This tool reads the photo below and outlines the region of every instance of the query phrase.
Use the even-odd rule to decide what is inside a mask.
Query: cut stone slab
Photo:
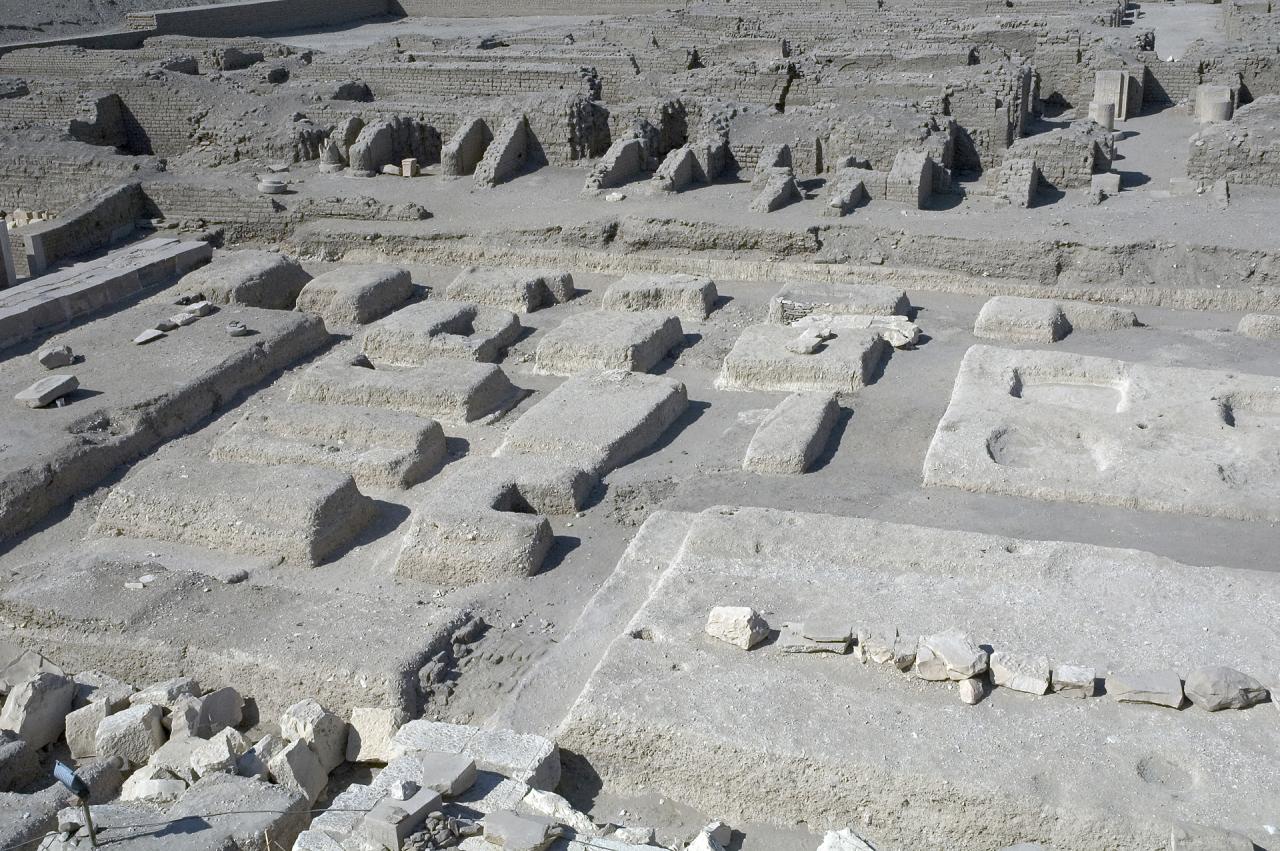
[[[33,748],[39,749],[58,740],[64,732],[65,720],[71,709],[76,690],[74,682],[67,677],[49,672],[39,672],[17,685],[6,697],[0,713],[0,728],[14,731]]]
[[[437,358],[454,358],[491,363],[501,360],[503,352],[520,336],[521,326],[515,314],[508,310],[452,300],[431,299],[399,310],[367,328],[361,340],[362,351],[375,362],[411,366],[416,366]]]
[[[881,334],[869,330],[840,330],[824,343],[821,350],[812,354],[797,354],[787,348],[798,332],[792,328],[776,325],[752,325],[744,330],[725,359],[716,383],[719,389],[749,391],[824,392],[832,393],[855,392],[870,380],[889,350]]]
[[[770,628],[766,621],[752,607],[736,606],[717,606],[709,612],[705,628],[706,634],[745,650],[749,650],[769,636]]]
[[[96,700],[67,714],[65,718],[65,735],[69,751],[73,759],[79,760],[96,755],[96,738],[98,726],[111,711],[106,700]]]
[[[784,284],[769,302],[768,322],[775,324],[791,324],[804,317],[814,313],[827,315],[856,314],[878,316],[909,316],[912,308],[906,294],[901,290],[883,285],[807,281]]]
[[[347,724],[340,717],[324,708],[318,701],[308,698],[296,703],[285,711],[280,720],[281,733],[286,740],[293,742],[302,742],[308,745],[315,754],[326,774],[330,772],[344,761],[347,747]]]
[[[463,755],[474,760],[480,772],[494,772],[537,789],[554,790],[560,781],[560,752],[555,742],[537,735],[517,733],[512,730],[479,728],[420,719],[408,722],[396,734],[392,743],[393,758],[427,752]],[[480,789],[472,789],[462,800],[468,799]],[[476,786],[483,786],[481,777]]]
[[[120,757],[133,766],[140,766],[146,763],[166,740],[161,720],[162,708],[154,704],[138,704],[107,717],[99,725],[96,736],[96,753],[99,758]]]
[[[992,681],[995,685],[1036,695],[1043,695],[1048,692],[1050,684],[1050,666],[1048,658],[1027,656],[997,650],[991,654],[989,663]]]
[[[242,734],[232,728],[226,728],[203,742],[192,751],[190,765],[193,773],[197,778],[216,773],[234,774],[239,760],[249,748],[249,744]]]
[[[491,364],[461,362],[456,360],[431,360],[418,367],[395,369],[372,369],[353,365],[343,359],[331,358],[312,365],[294,383],[288,398],[292,401],[383,408],[411,413],[449,423],[465,423],[490,418],[495,419],[515,405],[524,394],[514,386],[500,368]]]
[[[406,798],[398,801],[394,796],[383,797],[362,819],[358,829],[360,838],[376,847],[399,849],[406,838],[421,828],[429,813],[439,810],[442,803],[440,795],[433,791],[423,788]]]
[[[1096,671],[1093,667],[1064,664],[1055,664],[1052,671],[1052,687],[1054,692],[1065,697],[1078,698],[1094,697],[1097,693],[1097,678]]]
[[[894,848],[1002,848],[1034,836],[1056,851],[1097,851],[1100,841],[1122,848],[1166,846],[1170,788],[1179,788],[1179,818],[1217,824],[1260,824],[1274,804],[1268,785],[1273,768],[1256,757],[1280,746],[1273,710],[1225,719],[1205,712],[1148,713],[1110,701],[995,699],[972,712],[958,702],[956,691],[836,658],[770,652],[726,652],[702,634],[709,608],[731,600],[764,611],[895,624],[907,635],[927,634],[952,623],[993,647],[1052,648],[1054,655],[1102,668],[1172,666],[1191,658],[1231,659],[1243,670],[1269,670],[1280,575],[1182,564],[1148,554],[1058,541],[1040,542],[868,520],[752,508],[716,507],[697,514],[678,549],[630,553],[644,565],[651,594],[630,619],[615,616],[615,636],[555,737],[562,748],[590,762],[606,795],[650,794],[735,821],[766,816],[775,823],[841,824],[849,812],[869,813],[877,844]],[[984,813],[979,824],[954,817],[972,806]],[[1186,629],[1187,624],[1224,623],[1230,629]],[[867,729],[900,730],[902,735],[867,735]],[[751,776],[750,784],[724,780]]]
[[[316,755],[304,742],[294,741],[285,746],[268,763],[268,769],[272,779],[286,789],[302,794],[309,804],[313,804],[324,790],[328,782],[328,773],[324,768]]]
[[[113,489],[101,506],[94,529],[98,535],[126,535],[199,545],[247,554],[275,556],[291,563],[309,566],[318,565],[351,542],[374,516],[374,503],[359,492],[350,474],[316,467],[280,465],[270,477],[254,466],[191,460],[154,459],[139,465]]]
[[[684,342],[683,330],[677,317],[669,314],[646,312],[591,311],[570,316],[543,337],[535,352],[535,370],[545,374],[570,376],[586,371],[614,369],[647,372],[664,359],[670,351]]]
[[[474,760],[462,754],[453,754],[428,752],[420,754],[422,769],[420,784],[424,787],[448,798],[456,797],[464,793],[477,781],[477,768]]]
[[[129,702],[134,705],[143,704],[155,704],[167,709],[171,709],[184,699],[198,698],[202,690],[197,680],[189,676],[183,676],[149,684],[129,696]]]
[[[757,429],[746,451],[742,467],[749,472],[772,474],[803,474],[823,452],[829,440],[839,414],[839,406],[831,393],[795,393],[787,397],[771,411]]]
[[[1050,343],[1062,340],[1074,331],[1111,331],[1134,327],[1139,324],[1132,310],[1077,302],[1061,302],[1052,300],[1009,296],[998,296],[989,300],[980,311],[974,330],[974,335],[981,338],[1013,343]]]
[[[1226,666],[1209,666],[1196,669],[1187,676],[1184,688],[1186,697],[1199,708],[1214,712],[1226,709],[1244,709],[1267,700],[1268,691],[1254,678]]]
[[[237,761],[235,771],[236,775],[266,780],[270,774],[270,762],[288,745],[283,739],[271,734],[267,734],[246,751]]]
[[[531,456],[557,460],[565,466],[583,470],[595,476],[602,476],[644,452],[658,440],[685,411],[688,403],[686,389],[682,383],[670,378],[618,370],[586,372],[566,380],[517,419],[509,428],[505,440],[495,454],[502,457]]]
[[[603,296],[602,309],[614,311],[653,311],[675,315],[685,321],[702,321],[713,311],[718,295],[715,283],[708,277],[680,273],[667,275],[641,274],[627,275],[610,285]]]
[[[349,722],[345,757],[348,762],[384,764],[391,758],[390,748],[392,738],[400,726],[398,713],[388,709],[367,707],[352,708]]]
[[[56,369],[71,365],[75,362],[75,357],[70,347],[62,345],[43,347],[37,354],[37,361],[47,369]]]
[[[189,784],[198,779],[192,769],[192,756],[207,740],[191,737],[169,738],[153,755],[144,767],[138,770],[152,776],[172,776]]]
[[[294,260],[280,253],[258,250],[242,250],[217,254],[209,264],[184,276],[177,285],[180,292],[202,294],[205,300],[218,304],[234,304],[277,310],[293,309],[301,290],[312,277]]]
[[[304,285],[297,297],[296,305],[298,310],[320,316],[329,330],[344,330],[367,324],[385,316],[406,302],[414,293],[409,271],[392,265],[344,265],[313,278]]]
[[[1182,681],[1176,671],[1159,671],[1110,674],[1106,679],[1107,692],[1119,702],[1132,703],[1146,703],[1180,709],[1184,702],[1184,697]]]
[[[1274,425],[1280,415],[1280,391],[1273,377],[1150,365],[1046,350],[1014,350],[975,345],[965,354],[947,411],[936,430],[924,463],[924,484],[976,491],[1247,520],[1280,521],[1280,460],[1273,448]]]
[[[73,375],[64,375],[60,374],[50,376],[40,379],[14,396],[15,400],[30,408],[41,408],[49,406],[59,399],[75,392],[79,387],[78,379]]]
[[[471,267],[461,272],[446,288],[448,299],[494,306],[518,313],[527,313],[571,300],[576,292],[572,276],[569,272],[560,270],[551,271],[520,269]]]
[[[438,422],[412,414],[382,409],[291,402],[279,407],[248,412],[218,439],[210,454],[216,460],[246,463],[323,466],[351,474],[359,488],[408,488],[428,478],[442,466],[446,452],[445,434]]]
[[[522,816],[511,811],[499,810],[485,816],[482,822],[485,840],[490,844],[511,851],[542,851],[550,845],[553,839],[550,833],[551,823],[546,819],[529,816]]]

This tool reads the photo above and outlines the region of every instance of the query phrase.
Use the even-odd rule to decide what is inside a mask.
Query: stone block
[[[3,794],[25,790],[44,775],[38,750],[12,731],[0,729],[0,815],[5,812],[3,805]]]
[[[766,621],[753,608],[740,606],[717,606],[709,612],[705,628],[706,634],[745,650],[749,650],[769,636],[770,630]]]
[[[37,362],[46,369],[56,369],[71,365],[75,362],[75,357],[70,347],[62,345],[43,347],[37,354]],[[5,238],[0,234],[0,239]]]
[[[1091,183],[1090,187],[1092,191],[1100,193],[1107,197],[1111,197],[1119,194],[1121,190],[1121,174],[1113,172],[1098,174],[1094,174],[1091,179]]]
[[[288,741],[305,743],[313,750],[325,772],[330,772],[344,761],[347,747],[347,723],[337,715],[327,710],[313,699],[305,699],[288,708],[279,720],[282,736]]]
[[[293,308],[301,291],[311,277],[295,260],[279,253],[259,250],[243,250],[219,254],[207,265],[188,274],[179,281],[177,287],[182,293],[201,294],[204,300],[219,304],[233,304],[270,309],[287,310]]]
[[[498,810],[486,815],[482,821],[485,840],[490,844],[512,851],[542,851],[550,845],[554,837],[550,833],[551,823],[546,819],[529,816],[522,816],[510,811]]]
[[[463,755],[474,760],[481,775],[475,786],[462,796],[464,802],[488,795],[491,790],[486,786],[485,773],[495,773],[529,787],[551,790],[558,785],[560,778],[560,753],[555,743],[543,737],[498,729],[485,729],[425,720],[407,722],[397,733],[392,744],[393,758],[425,752]]]
[[[406,800],[397,800],[390,796],[382,798],[362,819],[358,832],[362,838],[380,848],[400,849],[408,836],[421,828],[429,813],[438,810],[442,804],[441,796],[436,792],[423,788]]]
[[[725,359],[715,384],[725,390],[854,393],[872,379],[890,349],[880,333],[872,330],[841,329],[823,343],[821,349],[811,354],[799,354],[787,348],[797,335],[796,329],[775,325],[751,325],[744,330]]]
[[[996,651],[991,654],[989,662],[992,681],[995,685],[1035,695],[1043,695],[1048,692],[1050,683],[1050,665],[1048,659],[1043,657],[1035,657],[1001,651]]]
[[[1107,692],[1119,702],[1151,704],[1179,709],[1184,703],[1183,685],[1179,676],[1174,670],[1125,673],[1112,673],[1106,679]]]
[[[949,680],[958,681],[974,677],[988,671],[988,654],[963,632],[952,628],[943,632],[921,637],[916,654],[915,669],[917,675],[926,680]]]
[[[288,745],[283,739],[271,734],[267,734],[251,747],[237,760],[236,773],[240,776],[262,779],[266,779],[270,773],[270,762]]]
[[[821,314],[830,316],[851,315],[884,316],[908,316],[912,308],[904,291],[890,286],[867,284],[805,281],[784,284],[770,300],[768,319],[773,324],[791,324],[811,314]]]
[[[217,772],[234,774],[240,759],[248,750],[250,746],[244,736],[233,728],[225,728],[196,747],[192,752],[190,760],[191,770],[197,778]]]
[[[670,275],[640,274],[627,275],[610,285],[603,296],[602,309],[614,311],[655,311],[678,316],[682,320],[703,321],[714,309],[718,295],[715,283],[709,277],[679,273]]]
[[[1095,668],[1090,667],[1065,664],[1058,664],[1053,666],[1052,675],[1052,687],[1054,692],[1065,697],[1078,698],[1094,697],[1097,693]]]
[[[165,742],[165,736],[161,720],[162,708],[154,704],[137,704],[103,719],[98,727],[96,735],[96,753],[99,758],[120,757],[129,765],[138,766],[145,764]]]
[[[268,477],[258,467],[189,459],[153,459],[134,468],[110,493],[100,508],[94,529],[98,535],[125,535],[216,548],[245,554],[276,557],[293,564],[308,566],[320,564],[352,541],[373,517],[374,504],[359,492],[350,474],[316,467],[281,465]]]
[[[438,359],[429,361],[417,367],[399,369],[358,366],[337,358],[329,358],[312,365],[296,380],[289,396],[291,401],[360,406],[401,411],[440,420],[446,423],[466,423],[500,416],[522,398],[523,393],[513,385],[502,370],[495,365]]]
[[[136,690],[133,686],[108,675],[95,671],[84,671],[74,675],[72,679],[76,685],[76,694],[72,706],[77,709],[96,701],[104,701],[113,712],[128,705],[130,697]]]
[[[399,715],[391,709],[357,707],[352,709],[348,729],[345,758],[348,762],[384,764],[391,758],[391,742],[400,725]]]
[[[292,741],[272,757],[268,764],[269,774],[274,781],[285,788],[302,794],[309,804],[313,804],[324,790],[328,782],[328,773],[317,756],[303,741]]]
[[[170,710],[181,700],[188,698],[198,698],[202,690],[197,680],[193,677],[183,676],[147,685],[130,695],[128,699],[130,704],[154,704]]]
[[[70,712],[75,693],[74,681],[62,675],[42,671],[21,682],[7,695],[0,713],[0,728],[14,731],[32,747],[38,749],[57,741],[64,731],[66,715]]]
[[[423,788],[431,790],[449,798],[457,797],[466,791],[475,783],[477,776],[475,761],[469,757],[461,754],[427,752],[419,755],[422,768],[420,784]]]
[[[436,358],[454,358],[492,363],[498,362],[507,348],[521,335],[521,326],[514,313],[505,309],[443,299],[432,299],[399,310],[366,329],[361,340],[362,352],[375,362],[415,367]]]
[[[320,316],[329,330],[347,330],[372,322],[385,316],[406,302],[414,293],[409,271],[399,267],[382,265],[344,265],[326,272],[308,281],[299,292],[296,303],[298,310]]]
[[[743,469],[751,472],[771,474],[803,474],[822,453],[827,445],[839,414],[839,406],[831,393],[795,393],[788,396],[771,411],[757,429],[745,453]]]
[[[496,307],[517,313],[527,313],[571,300],[576,292],[571,274],[563,270],[534,270],[530,269],[469,267],[458,274],[446,288],[447,297],[452,300]]]
[[[535,367],[538,372],[555,375],[573,375],[588,371],[614,369],[647,372],[664,359],[671,350],[684,342],[683,330],[677,317],[659,313],[625,313],[610,311],[592,311],[571,316],[544,336],[536,350]]]
[[[190,737],[182,738],[170,738],[151,756],[146,765],[146,770],[154,776],[171,776],[190,784],[198,778],[192,769],[192,756],[207,740]]]
[[[65,734],[70,754],[73,759],[79,760],[96,755],[96,740],[98,727],[111,711],[106,700],[101,698],[67,714],[65,718]]]
[[[1218,711],[1226,709],[1244,709],[1267,700],[1268,690],[1252,677],[1231,668],[1223,666],[1208,666],[1196,669],[1187,676],[1184,687],[1185,695],[1193,704],[1208,711]]]
[[[78,379],[73,375],[58,374],[39,379],[28,387],[18,392],[14,397],[16,401],[30,408],[40,408],[49,406],[58,400],[75,392],[79,387]]]

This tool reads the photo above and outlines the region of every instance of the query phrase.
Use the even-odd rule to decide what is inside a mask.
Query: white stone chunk
[[[707,634],[745,650],[749,650],[769,635],[769,625],[753,608],[737,606],[717,606],[710,611],[705,629]]]
[[[346,743],[346,758],[347,762],[385,764],[392,757],[391,742],[400,726],[397,714],[390,709],[357,707],[352,709]]]
[[[74,361],[74,355],[70,347],[63,345],[46,347],[40,350],[37,355],[38,362],[47,369],[55,369],[71,365]]]
[[[1267,699],[1268,691],[1255,679],[1241,672],[1225,666],[1210,666],[1197,669],[1189,674],[1185,683],[1185,695],[1194,704],[1208,711],[1219,711],[1225,709],[1245,709]]]
[[[237,761],[236,770],[237,775],[265,779],[269,776],[269,763],[286,746],[286,742],[274,735],[267,734],[242,755]]]
[[[131,704],[155,704],[170,710],[181,697],[199,697],[201,691],[199,683],[191,677],[179,677],[148,685],[128,698]]]
[[[989,664],[992,680],[995,685],[1035,695],[1042,695],[1047,693],[1050,683],[1050,666],[1047,658],[1026,656],[996,650],[991,656]]]
[[[1145,703],[1176,708],[1180,708],[1184,700],[1182,683],[1177,673],[1171,670],[1160,671],[1112,674],[1106,678],[1106,689],[1117,701],[1132,703]]]
[[[289,741],[303,742],[311,747],[327,774],[344,761],[347,747],[347,724],[338,716],[330,712],[313,699],[308,698],[297,703],[287,709],[280,720],[281,734]]]
[[[199,778],[212,773],[235,773],[238,761],[249,750],[249,744],[243,735],[233,728],[225,728],[202,744],[193,751],[190,762],[192,772]]]
[[[875,848],[860,837],[851,828],[844,828],[837,831],[827,831],[817,851],[875,851]]]
[[[987,694],[987,686],[984,680],[979,677],[965,679],[960,681],[958,686],[960,699],[965,703],[969,705],[974,705],[980,702]]]
[[[7,696],[0,714],[0,728],[14,731],[31,747],[37,749],[54,742],[63,734],[66,716],[70,712],[75,692],[75,686],[73,681],[61,675],[42,671],[19,683]]]
[[[980,648],[965,634],[958,630],[952,629],[933,635],[925,636],[920,639],[915,662],[915,672],[923,679],[936,681],[949,680],[959,681],[976,676],[986,671],[988,667],[988,653]]]
[[[134,766],[144,765],[166,740],[161,720],[162,709],[158,704],[138,704],[106,718],[99,725],[96,737],[96,750],[99,758],[118,756]]]
[[[96,755],[96,740],[98,725],[111,713],[105,698],[92,702],[69,713],[65,719],[65,735],[72,758],[79,760]]]
[[[280,785],[301,793],[305,796],[309,804],[313,804],[324,790],[328,780],[328,773],[315,753],[305,743],[295,740],[280,751],[268,762],[269,775]]]
[[[15,395],[15,400],[31,408],[43,408],[78,389],[79,385],[77,378],[72,375],[59,374],[42,378]]]
[[[1066,697],[1079,698],[1094,697],[1097,693],[1096,685],[1097,673],[1093,667],[1062,664],[1054,667],[1052,674],[1052,684],[1054,692]]]

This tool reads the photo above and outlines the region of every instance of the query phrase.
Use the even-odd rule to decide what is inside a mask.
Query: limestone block
[[[376,369],[353,365],[343,359],[329,358],[312,365],[296,380],[289,396],[289,400],[396,410],[436,419],[446,423],[464,423],[498,416],[514,405],[523,395],[510,381],[502,370],[495,365],[438,359],[408,369]]]
[[[62,675],[66,672],[38,652],[24,648],[7,640],[0,639],[0,692],[10,692],[22,682],[41,672],[45,672]]]
[[[1280,315],[1262,314],[1246,314],[1240,321],[1237,328],[1237,333],[1247,336],[1263,339],[1280,339]]]
[[[725,359],[715,385],[723,390],[854,393],[872,378],[889,349],[882,333],[869,329],[838,329],[820,350],[811,354],[798,354],[786,348],[797,335],[796,329],[777,325],[752,325],[745,328]]]
[[[381,363],[417,366],[436,358],[454,358],[492,363],[499,361],[505,351],[520,335],[522,328],[516,316],[509,310],[444,299],[432,299],[399,310],[366,329],[361,339],[361,349],[371,360]]]
[[[1094,174],[1091,179],[1091,183],[1090,187],[1092,191],[1100,193],[1106,197],[1111,197],[1119,194],[1121,189],[1121,178],[1120,174],[1113,172]]]
[[[34,781],[43,775],[39,751],[13,731],[0,729],[0,796],[4,793],[24,790]]]
[[[703,276],[679,273],[669,275],[629,274],[610,285],[603,298],[602,309],[616,311],[655,311],[677,315],[683,320],[702,321],[713,311],[718,295],[715,284],[711,279]]]
[[[173,708],[180,699],[187,698],[198,698],[201,692],[201,688],[198,682],[192,677],[178,677],[172,679],[150,684],[133,693],[129,697],[129,703],[133,705],[146,704],[154,704],[169,709]]]
[[[352,709],[348,729],[345,758],[348,762],[385,764],[391,757],[391,742],[400,725],[398,714],[390,709],[357,707]]]
[[[817,851],[876,851],[873,847],[866,842],[850,828],[844,828],[837,831],[827,831]]]
[[[192,756],[207,740],[190,737],[182,738],[170,738],[155,752],[147,762],[146,769],[157,776],[161,776],[158,772],[165,772],[167,776],[175,777],[188,783],[194,782],[197,778],[191,767]]]
[[[1219,711],[1225,709],[1244,709],[1267,700],[1268,692],[1256,679],[1236,670],[1223,666],[1209,666],[1196,669],[1187,676],[1184,688],[1186,697],[1197,706],[1208,711]]]
[[[553,792],[536,789],[530,789],[520,803],[517,809],[519,813],[545,817],[571,828],[578,837],[593,837],[601,831],[588,815],[576,809],[563,797]]]
[[[318,564],[348,544],[372,518],[375,506],[357,488],[350,474],[316,467],[280,465],[269,478],[254,466],[177,458],[154,459],[137,466],[112,490],[100,508],[95,529],[96,534],[151,538],[277,558],[306,567]]]
[[[386,316],[409,299],[414,291],[409,271],[399,267],[382,265],[344,265],[315,277],[305,284],[298,295],[296,305],[298,310],[321,316],[330,331],[355,328]]]
[[[347,724],[337,715],[327,710],[312,698],[300,701],[287,709],[280,719],[281,735],[288,741],[305,743],[313,750],[325,772],[330,772],[344,761],[347,747]]]
[[[853,212],[860,204],[869,199],[869,195],[864,178],[864,170],[841,168],[829,182],[827,195],[824,200],[822,213],[826,216],[841,217]]]
[[[120,799],[124,801],[144,801],[156,804],[170,803],[182,795],[189,785],[186,781],[175,776],[166,769],[154,767],[149,763],[134,771],[124,782],[121,788]]]
[[[266,779],[270,772],[270,762],[288,745],[280,738],[271,734],[266,734],[237,760],[236,773],[240,776],[262,779]]]
[[[842,636],[838,631],[816,630],[804,623],[784,623],[780,629],[778,638],[774,645],[779,652],[788,653],[829,653],[842,654],[847,653],[851,642],[850,628],[846,627]],[[825,637],[816,639],[809,633],[816,632]]]
[[[995,685],[1036,695],[1047,694],[1050,684],[1050,666],[1047,658],[1028,656],[1001,651],[996,651],[991,654],[989,663],[992,681]]]
[[[576,293],[571,273],[564,270],[542,270],[515,268],[494,268],[470,267],[460,272],[448,285],[445,291],[448,299],[500,308],[517,313],[527,313],[571,300]]]
[[[1184,701],[1183,684],[1177,673],[1171,670],[1159,671],[1124,673],[1112,673],[1106,679],[1107,692],[1118,701],[1130,703],[1146,703],[1180,709]]]
[[[328,783],[328,773],[324,768],[316,754],[302,741],[292,741],[272,757],[268,763],[268,769],[271,777],[275,782],[288,789],[301,793],[309,803],[313,805]]]
[[[821,314],[834,317],[845,315],[886,316],[906,316],[913,310],[905,292],[895,287],[871,284],[816,282],[807,281],[784,284],[770,300],[768,318],[769,323],[785,325],[792,324],[811,314]]]
[[[235,773],[239,759],[247,752],[250,746],[244,736],[233,728],[228,727],[215,734],[192,751],[190,764],[192,771],[197,778],[216,772]]]
[[[185,697],[175,702],[167,721],[171,737],[192,736],[207,739],[227,727],[235,727],[241,723],[244,700],[234,688],[227,687],[198,698]]]
[[[424,787],[406,799],[397,799],[392,796],[384,797],[363,817],[357,831],[361,838],[379,848],[399,849],[406,838],[421,828],[429,813],[439,810],[442,800],[439,794]]]
[[[220,304],[236,304],[254,307],[285,310],[293,308],[300,293],[311,277],[295,260],[279,253],[259,250],[243,250],[219,254],[211,263],[186,275],[176,286],[183,293],[202,294],[205,300]]]
[[[738,606],[717,606],[709,612],[705,630],[708,635],[734,645],[744,650],[748,650],[769,636],[770,629],[766,621],[753,608]]]
[[[14,731],[33,748],[39,749],[56,741],[63,734],[66,717],[71,708],[75,693],[75,686],[72,680],[62,675],[42,671],[21,682],[7,695],[0,713],[0,728]]]
[[[988,654],[964,633],[955,628],[932,635],[920,637],[915,664],[916,674],[926,680],[951,680],[958,681],[974,677],[988,670]]]
[[[111,712],[106,699],[99,699],[69,713],[65,719],[65,735],[72,758],[79,760],[96,755],[96,739],[98,726]]]
[[[343,851],[343,845],[327,833],[321,830],[310,828],[300,833],[292,846],[292,851]]]
[[[678,317],[659,313],[624,313],[609,311],[592,311],[573,315],[543,337],[535,353],[535,368],[539,373],[568,376],[588,371],[613,369],[647,372],[664,359],[671,350],[684,342],[683,330]]]
[[[135,691],[134,687],[115,678],[97,671],[85,671],[74,675],[72,679],[76,684],[76,693],[73,703],[74,708],[81,708],[94,701],[105,701],[108,707],[113,711],[123,708],[129,704],[129,698]]]
[[[1091,667],[1066,664],[1058,664],[1053,667],[1052,674],[1052,687],[1054,692],[1065,697],[1080,698],[1094,697],[1097,693],[1095,669]]]
[[[70,347],[63,345],[43,347],[37,354],[37,361],[47,369],[56,369],[74,364],[75,357]]]
[[[980,677],[973,677],[959,681],[958,688],[960,699],[968,705],[974,705],[980,702],[987,694],[987,685],[985,680]]]
[[[425,720],[414,720],[401,727],[392,741],[393,758],[427,752],[464,755],[474,760],[481,774],[474,787],[461,797],[465,802],[488,796],[493,790],[486,785],[485,773],[498,774],[517,782],[526,788],[509,804],[513,806],[526,793],[528,787],[552,790],[558,785],[560,777],[560,753],[555,743],[545,737],[499,729],[485,729]],[[420,763],[414,762],[411,768],[420,773]]]
[[[550,833],[551,825],[548,820],[529,816],[522,816],[508,810],[497,810],[486,815],[482,821],[485,841],[500,848],[524,851],[542,851],[549,846],[554,837]]]
[[[772,474],[803,474],[812,464],[824,451],[839,415],[839,406],[831,393],[794,393],[785,398],[766,417],[757,429],[746,451],[742,467],[749,472]]]
[[[96,752],[99,758],[122,757],[129,765],[138,766],[145,764],[165,742],[165,735],[161,721],[162,709],[159,705],[144,703],[131,706],[102,720],[96,733]]]
[[[59,399],[75,392],[79,387],[78,379],[73,375],[58,374],[39,379],[28,387],[18,392],[14,397],[16,401],[30,408],[42,408],[52,404]]]
[[[449,798],[457,797],[471,787],[476,782],[477,772],[475,761],[469,757],[461,754],[427,752],[420,754],[421,770],[421,786]]]
[[[216,460],[277,465],[305,465],[329,467],[350,474],[359,488],[407,488],[433,475],[444,461],[446,450],[445,434],[437,421],[412,414],[382,409],[291,402],[286,405],[249,411],[217,439],[210,456]]]
[[[996,296],[985,303],[980,312],[974,327],[974,335],[980,338],[1022,343],[1052,343],[1065,338],[1072,329],[1059,304],[1050,300],[1003,296]]]

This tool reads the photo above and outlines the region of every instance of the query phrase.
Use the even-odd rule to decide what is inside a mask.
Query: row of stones
[[[912,671],[923,680],[957,682],[962,701],[975,705],[988,694],[990,684],[1034,695],[1057,694],[1080,699],[1099,695],[1099,679],[1094,667],[1051,663],[1047,657],[986,650],[957,628],[918,638],[900,635],[896,628],[856,631],[848,623],[784,623],[775,646],[783,653],[849,653],[851,649],[860,661],[892,665],[904,672]],[[1106,692],[1122,703],[1141,703],[1180,708],[1188,701],[1205,710],[1244,709],[1266,701],[1270,694],[1257,679],[1226,666],[1205,666],[1190,672],[1184,681],[1177,671],[1165,670],[1109,674],[1105,681]],[[749,651],[773,633],[765,619],[750,607],[716,607],[710,611],[705,629],[709,635]]]

